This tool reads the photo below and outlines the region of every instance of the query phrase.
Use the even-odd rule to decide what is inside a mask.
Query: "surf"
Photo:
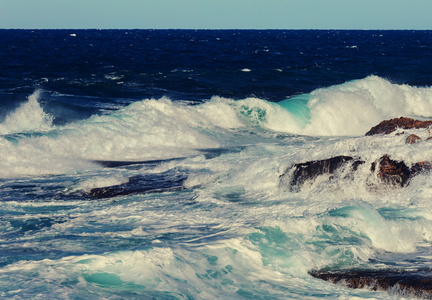
[[[41,97],[41,92],[37,90],[15,110],[10,112],[0,125],[1,132],[0,139],[0,160],[5,167],[0,172],[0,176],[5,177],[25,175],[56,174],[98,167],[91,161],[143,161],[167,159],[200,155],[202,151],[207,149],[230,148],[254,143],[273,142],[275,138],[284,136],[329,137],[360,136],[382,120],[403,115],[408,117],[427,118],[432,116],[432,88],[394,84],[375,75],[363,79],[351,81],[342,84],[316,90],[309,94],[298,95],[278,102],[272,102],[256,98],[236,100],[216,96],[200,104],[192,105],[186,102],[174,101],[168,98],[140,100],[114,111],[103,112],[86,119],[54,126],[55,115],[47,114],[37,100]]]

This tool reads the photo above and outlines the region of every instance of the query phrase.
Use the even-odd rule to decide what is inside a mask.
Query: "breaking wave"
[[[0,172],[0,176],[11,176],[60,173],[90,167],[90,160],[143,160],[164,159],[197,155],[201,150],[223,147],[232,147],[244,144],[260,142],[260,138],[272,137],[276,134],[316,136],[360,136],[382,120],[402,116],[424,118],[432,116],[432,88],[393,84],[381,77],[371,76],[364,79],[352,81],[343,84],[316,90],[309,94],[300,95],[276,103],[256,98],[237,100],[215,97],[199,105],[191,105],[166,98],[137,101],[121,109],[106,114],[94,115],[88,119],[59,126],[52,126],[54,117],[44,112],[38,101],[40,94],[39,90],[29,96],[28,100],[8,115],[0,125],[0,161],[4,167]]]

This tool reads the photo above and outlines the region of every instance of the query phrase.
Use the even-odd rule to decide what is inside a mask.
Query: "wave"
[[[269,130],[297,135],[318,136],[360,136],[365,134],[370,128],[383,120],[403,116],[423,119],[432,117],[432,87],[417,87],[395,84],[377,76],[370,76],[363,79],[350,81],[342,84],[316,90],[309,94],[298,95],[276,103],[256,98],[252,98],[236,101],[224,99],[226,104],[228,102],[245,127],[256,126]],[[217,107],[214,112],[222,115],[228,112],[221,107]],[[221,101],[220,97],[213,97],[211,103]]]
[[[9,114],[0,125],[0,161],[4,167],[0,172],[0,176],[10,176],[61,173],[65,171],[92,167],[91,160],[111,160],[128,161],[177,158],[201,154],[200,150],[223,147],[233,147],[241,145],[259,143],[268,138],[273,138],[279,134],[290,135],[323,136],[360,136],[382,120],[401,116],[426,118],[432,116],[432,88],[426,87],[422,88],[395,84],[376,76],[370,77],[316,90],[309,94],[299,95],[276,103],[256,98],[237,100],[215,97],[199,105],[192,105],[166,98],[137,101],[121,109],[107,114],[95,115],[85,120],[70,123],[63,126],[52,126],[54,117],[44,112],[38,101],[41,91],[37,91],[28,97],[28,101]]]
[[[49,114],[45,113],[43,109],[40,105],[38,101],[40,94],[40,90],[36,90],[33,94],[28,97],[28,101],[21,104],[14,112],[10,113],[0,125],[0,134],[7,134],[23,132],[28,131],[46,131],[52,129],[52,124],[53,118]]]
[[[269,122],[268,126],[274,130],[291,132],[297,134],[316,136],[356,136],[363,135],[373,126],[384,120],[402,116],[420,118],[427,118],[432,116],[432,88],[428,87],[423,88],[394,84],[382,78],[375,76],[370,76],[364,79],[347,82],[343,84],[316,90],[307,95],[300,95],[278,103],[301,121],[292,122],[289,118],[285,118],[284,122]]]
[[[35,293],[51,294],[55,298],[68,298],[73,295],[100,296],[115,290],[117,294],[145,298],[198,298],[213,299],[212,295],[222,295],[226,298],[245,298],[306,299],[315,299],[317,294],[332,298],[332,293],[352,295],[350,291],[323,284],[307,275],[309,270],[330,265],[335,267],[347,265],[351,267],[380,258],[383,267],[386,255],[399,254],[405,266],[427,264],[429,249],[420,250],[421,261],[408,262],[403,254],[414,249],[417,244],[430,240],[431,222],[414,211],[380,211],[366,205],[355,205],[330,210],[321,214],[311,214],[296,218],[291,216],[291,207],[297,204],[286,201],[274,206],[277,210],[254,206],[250,209],[228,205],[212,205],[210,209],[179,210],[161,209],[161,203],[178,202],[172,199],[158,199],[158,210],[148,211],[148,201],[135,201],[130,205],[109,205],[91,202],[79,209],[75,207],[73,217],[65,217],[63,210],[57,213],[45,214],[36,214],[37,217],[45,216],[58,226],[39,229],[37,236],[28,235],[24,245],[36,252],[46,251],[47,245],[40,237],[50,238],[55,233],[57,237],[55,247],[62,247],[59,251],[62,255],[53,255],[48,259],[37,259],[13,262],[2,266],[0,272],[2,296],[12,298],[17,294],[27,298],[34,298]],[[35,222],[35,216],[29,218],[21,217],[19,222],[5,228],[10,234],[28,222]],[[105,217],[95,220],[95,211]],[[250,220],[259,220],[256,226],[250,226]],[[124,250],[125,246],[134,250]],[[157,224],[153,225],[156,216]],[[40,285],[45,287],[41,292]]]

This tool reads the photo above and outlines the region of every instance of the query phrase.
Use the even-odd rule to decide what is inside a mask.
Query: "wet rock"
[[[366,136],[381,134],[390,134],[398,128],[408,129],[421,128],[427,128],[432,125],[432,121],[422,121],[403,117],[382,121],[381,123],[374,127],[369,130],[366,134]]]
[[[432,170],[432,162],[424,161],[416,163],[409,168],[403,161],[397,161],[390,159],[388,155],[385,155],[377,161],[371,164],[371,171],[375,172],[377,167],[378,169],[377,177],[384,183],[388,185],[399,186],[403,187],[409,184],[410,179],[419,174]]]
[[[402,187],[407,185],[411,176],[411,171],[404,162],[400,162],[390,159],[388,155],[385,155],[371,165],[371,171],[375,172],[377,167],[378,169],[377,177],[384,183],[389,185],[400,186]]]
[[[364,288],[376,291],[389,291],[404,296],[413,297],[417,297],[425,299],[432,299],[432,274],[431,270],[417,270],[413,271],[397,270],[343,270],[339,271],[313,271],[308,273],[312,276],[336,284],[340,284],[349,288],[357,289],[358,288]]]
[[[327,159],[307,162],[294,165],[294,170],[289,186],[292,191],[298,191],[301,187],[306,181],[314,179],[320,175],[327,174],[333,174],[340,168],[348,163],[351,163],[352,172],[353,171],[357,170],[358,166],[364,163],[364,161],[348,156],[337,156]]]
[[[411,167],[410,172],[410,176],[412,177],[420,173],[426,172],[432,170],[432,162],[428,161],[423,161],[421,162],[416,163]]]
[[[412,134],[408,136],[407,137],[405,141],[406,144],[415,144],[421,141],[421,138],[418,136],[414,134]]]
[[[360,158],[356,158],[349,156],[336,156],[331,158],[295,164],[284,173],[281,177],[281,184],[289,186],[290,191],[298,192],[305,183],[307,181],[315,180],[318,176],[328,174],[330,180],[337,177],[333,175],[342,168],[343,174],[342,179],[355,177],[355,172],[360,165],[366,163]],[[398,161],[391,159],[388,155],[384,155],[371,164],[371,175],[375,174],[378,178],[380,182],[387,186],[398,187],[404,187],[408,185],[411,178],[423,172],[432,171],[432,161],[427,161],[419,162],[409,167],[404,161]],[[370,130],[366,135],[383,134],[389,134],[398,128],[409,129],[414,129],[427,128],[430,136],[430,126],[432,125],[432,121],[423,121],[402,117],[400,118],[384,121]],[[411,134],[406,137],[406,144],[414,144],[423,140],[417,135]],[[374,178],[366,183],[370,187],[377,187],[375,178],[369,177]],[[291,174],[291,178],[287,178],[287,174]],[[426,141],[432,140],[431,136]],[[405,134],[405,132],[397,134]]]
[[[364,160],[348,156],[337,156],[332,158],[296,164],[292,167],[293,171],[288,183],[290,191],[294,192],[298,192],[307,181],[315,180],[319,176],[327,174],[330,175],[329,179],[333,179],[335,174],[342,168],[345,172],[342,178],[353,178],[358,167],[366,162]],[[391,159],[388,155],[384,155],[379,159],[372,163],[370,168],[371,174],[375,174],[379,180],[384,186],[391,187],[403,187],[407,186],[412,178],[417,175],[432,170],[432,162],[428,161],[419,162],[409,167],[402,161],[398,161]],[[376,182],[371,182],[367,184],[371,187],[375,186]],[[290,173],[288,169],[285,174],[281,175],[282,178]],[[286,184],[286,179],[281,179],[281,183]]]
[[[92,189],[87,195],[88,197],[101,199],[134,194],[138,194],[157,193],[175,191],[184,189],[183,183],[187,176],[183,174],[172,174],[166,171],[166,173],[146,175],[139,175],[130,177],[128,182],[122,184],[111,186]]]

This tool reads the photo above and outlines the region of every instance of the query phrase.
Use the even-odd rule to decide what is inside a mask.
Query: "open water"
[[[324,268],[345,269],[351,268],[425,270],[432,268],[432,179],[430,174],[419,175],[404,189],[372,190],[367,187],[370,162],[384,154],[411,163],[432,159],[431,144],[406,145],[394,137],[363,137],[369,129],[383,120],[401,116],[427,119],[432,117],[432,31],[295,31],[273,30],[254,31],[164,30],[0,30],[0,298],[13,299],[396,299],[402,296],[389,292],[350,289],[314,278],[308,272]],[[353,153],[367,161],[354,179],[315,180],[299,191],[290,191],[280,178],[292,164]]]

